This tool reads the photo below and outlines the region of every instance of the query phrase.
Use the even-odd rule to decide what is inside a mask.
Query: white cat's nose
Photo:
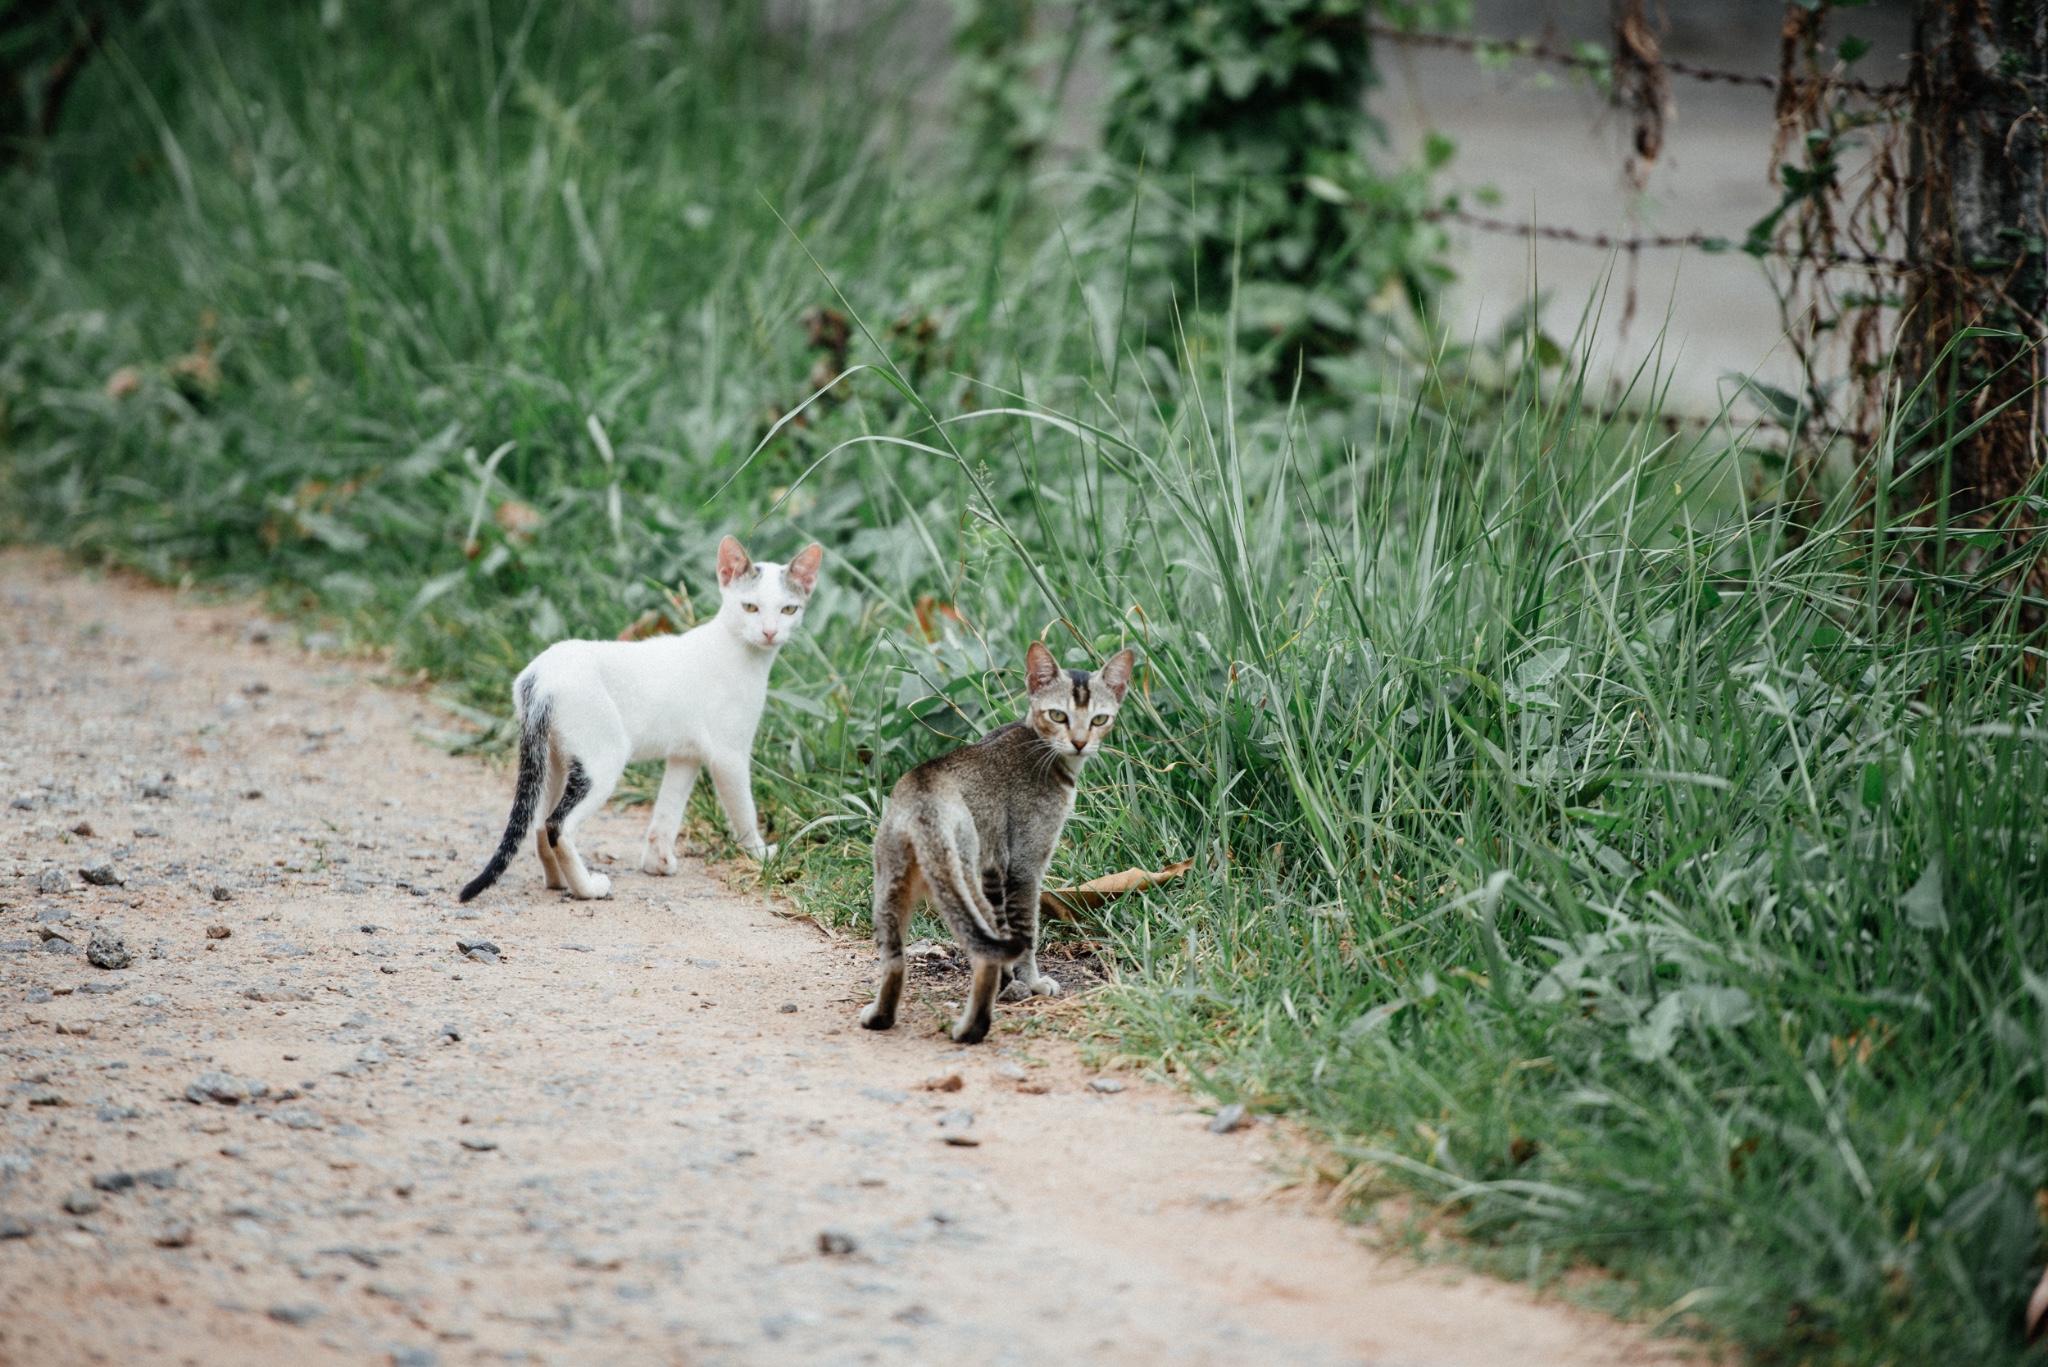
[[[767,645],[774,645],[777,639],[775,632],[767,630],[763,630],[763,643]]]

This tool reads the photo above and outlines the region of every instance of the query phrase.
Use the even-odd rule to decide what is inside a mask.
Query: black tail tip
[[[479,877],[462,888],[458,895],[458,903],[465,904],[471,901],[483,891],[490,884],[485,878]]]

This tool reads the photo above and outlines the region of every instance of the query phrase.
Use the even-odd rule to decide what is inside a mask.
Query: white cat
[[[686,801],[701,768],[709,767],[720,802],[742,847],[758,860],[775,853],[759,834],[750,782],[751,749],[764,706],[768,674],[778,651],[797,630],[817,582],[823,547],[812,543],[786,565],[755,563],[730,535],[718,547],[718,577],[723,601],[716,617],[686,633],[629,642],[570,640],[548,647],[517,676],[512,691],[521,729],[519,770],[511,814],[500,846],[484,870],[459,893],[467,903],[503,875],[540,809],[548,812],[536,841],[549,889],[565,888],[579,900],[609,896],[611,879],[586,869],[573,839],[584,820],[604,804],[630,761],[655,758],[667,760],[640,864],[643,873],[670,874],[678,867],[674,849]]]

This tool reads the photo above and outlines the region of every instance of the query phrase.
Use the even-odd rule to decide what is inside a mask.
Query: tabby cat
[[[1099,671],[1061,670],[1045,645],[1033,642],[1026,655],[1027,715],[973,743],[915,767],[895,787],[874,841],[873,927],[883,962],[877,997],[860,1015],[861,1025],[878,1031],[893,1026],[905,978],[903,931],[920,896],[934,905],[974,964],[970,997],[951,1034],[960,1043],[977,1043],[987,1035],[999,985],[1005,1001],[1059,993],[1058,983],[1038,971],[1036,956],[1040,885],[1074,802],[1079,771],[1113,724],[1132,677],[1135,661],[1129,648],[1114,655]]]

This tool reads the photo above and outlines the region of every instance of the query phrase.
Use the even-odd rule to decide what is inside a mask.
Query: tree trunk
[[[2036,521],[2017,499],[2041,469],[2040,343],[2048,310],[2048,267],[2043,264],[2048,231],[2048,0],[1917,0],[1910,90],[1913,118],[1911,175],[1906,190],[1907,249],[1913,266],[1900,357],[1908,386],[1928,378],[1927,400],[1908,420],[1935,424],[1918,449],[1938,444],[2003,404],[2010,405],[1936,463],[1920,493],[1943,524],[1999,528],[2022,540]],[[1957,338],[1968,327],[2014,334]]]

